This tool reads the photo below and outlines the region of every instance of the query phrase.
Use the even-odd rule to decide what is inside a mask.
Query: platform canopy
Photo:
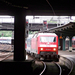
[[[47,31],[52,32],[53,32],[60,36],[60,35],[65,37],[66,36],[75,36],[75,22],[71,22],[65,25],[52,28],[51,28]]]

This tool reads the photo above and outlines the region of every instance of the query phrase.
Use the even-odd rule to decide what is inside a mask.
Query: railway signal
[[[48,21],[43,21],[43,30],[47,30],[48,27],[47,22]]]

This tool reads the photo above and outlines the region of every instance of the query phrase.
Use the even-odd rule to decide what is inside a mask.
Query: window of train
[[[40,42],[56,42],[56,37],[40,37]]]
[[[34,37],[35,39],[37,36],[37,34],[35,34]]]

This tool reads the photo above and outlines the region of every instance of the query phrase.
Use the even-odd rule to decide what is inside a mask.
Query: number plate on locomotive
[[[50,47],[50,45],[46,45],[46,47]]]

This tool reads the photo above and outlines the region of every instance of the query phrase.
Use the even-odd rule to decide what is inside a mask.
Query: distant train
[[[72,49],[75,50],[75,37],[73,37],[72,42]]]
[[[30,54],[31,46],[31,39],[33,35],[32,33],[31,36],[30,34],[26,40],[25,46],[26,50],[26,52]]]
[[[69,39],[68,37],[65,41],[65,49],[68,50],[69,50]],[[72,40],[72,49],[75,50],[75,37],[73,37]]]
[[[0,37],[0,43],[5,44],[11,44],[11,39],[13,38],[9,37]]]
[[[27,38],[26,42],[27,44],[26,51],[30,53],[32,55],[33,55],[38,58],[43,57],[45,60],[46,58],[59,60],[58,49],[58,36],[54,33],[37,33],[32,36],[34,37],[28,38]]]

